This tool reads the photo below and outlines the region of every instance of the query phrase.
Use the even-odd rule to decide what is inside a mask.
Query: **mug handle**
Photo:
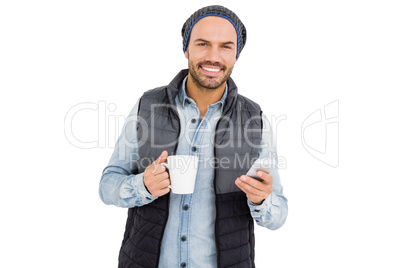
[[[170,176],[169,172],[169,168],[167,163],[161,163],[161,165],[165,166],[166,170],[166,171],[169,175]],[[168,185],[168,188],[171,188],[171,185]]]
[[[166,163],[162,163],[160,164],[166,167],[166,171],[168,172],[168,164]]]

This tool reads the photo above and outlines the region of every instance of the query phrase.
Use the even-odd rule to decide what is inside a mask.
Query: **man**
[[[169,85],[147,91],[135,105],[127,120],[108,166],[104,169],[100,184],[100,196],[104,203],[129,208],[125,234],[119,256],[119,268],[144,267],[233,267],[244,268],[254,267],[254,220],[260,225],[275,230],[283,225],[287,216],[287,201],[283,194],[277,169],[273,168],[270,173],[258,172],[261,181],[244,175],[257,158],[276,158],[276,152],[272,144],[273,139],[268,120],[262,113],[259,105],[237,93],[237,88],[230,76],[235,63],[246,42],[246,29],[236,14],[222,6],[209,6],[196,11],[184,24],[182,30],[184,55],[188,60],[188,70],[182,70]],[[181,155],[198,155],[199,163],[194,193],[182,195],[170,193],[170,177],[162,163],[172,154]]]

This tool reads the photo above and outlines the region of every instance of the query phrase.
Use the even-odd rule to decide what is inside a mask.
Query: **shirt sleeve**
[[[137,102],[127,118],[124,125],[121,133],[117,142],[113,153],[107,167],[103,170],[99,186],[99,194],[101,199],[105,204],[128,208],[145,205],[157,199],[157,197],[152,196],[145,187],[143,179],[144,173],[137,173],[139,156],[138,151],[137,128],[137,116],[139,101]]]
[[[273,192],[264,200],[262,204],[257,205],[248,200],[248,204],[252,216],[258,225],[273,230],[280,228],[285,222],[287,217],[288,211],[287,199],[284,195],[277,166],[275,168],[271,168],[270,174],[273,178]],[[273,135],[271,126],[265,114],[262,114],[263,124],[263,129],[260,152],[260,158],[269,158],[274,160],[278,163],[276,148],[276,141],[274,135]]]

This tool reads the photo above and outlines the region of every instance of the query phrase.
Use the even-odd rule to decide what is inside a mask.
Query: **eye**
[[[206,46],[206,43],[199,43],[198,46]]]

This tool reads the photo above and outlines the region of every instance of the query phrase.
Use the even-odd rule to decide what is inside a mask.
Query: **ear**
[[[189,57],[188,56],[188,46],[185,52],[185,56],[188,60]]]

